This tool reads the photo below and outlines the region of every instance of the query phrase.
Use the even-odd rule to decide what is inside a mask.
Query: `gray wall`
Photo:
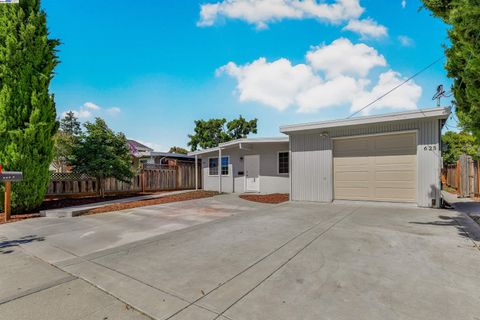
[[[222,150],[222,156],[230,156],[230,165],[229,176],[222,176],[222,192],[231,193],[241,193],[245,192],[244,187],[245,183],[244,176],[238,174],[244,170],[244,161],[239,158],[249,155],[260,155],[260,193],[290,193],[290,188],[289,175],[279,175],[277,165],[278,159],[276,154],[280,151],[289,151],[289,142],[276,142],[274,143],[259,143],[247,145],[250,150],[241,150],[237,146],[228,149]],[[208,176],[208,157],[218,157],[218,151],[201,155],[202,163],[202,175],[204,190],[214,191],[218,191],[219,185],[219,181],[218,176]]]
[[[426,120],[402,121],[383,124],[327,129],[328,137],[323,137],[318,133],[303,133],[290,135],[291,160],[291,182],[292,186],[291,199],[295,201],[308,201],[329,202],[333,201],[333,143],[332,138],[407,131],[418,130],[417,135],[417,204],[422,207],[431,207],[433,198],[439,205],[440,199],[440,178],[441,162],[440,139],[440,124],[438,119],[430,119]],[[436,147],[436,151],[424,150],[426,146]]]

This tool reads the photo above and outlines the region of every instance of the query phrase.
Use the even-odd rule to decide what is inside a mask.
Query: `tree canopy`
[[[54,70],[59,62],[56,54],[59,41],[48,37],[46,15],[40,6],[40,0],[23,0],[18,4],[12,5],[0,4],[0,160],[5,170],[23,171],[24,181],[12,184],[12,202],[13,212],[20,212],[35,209],[42,203],[47,190],[50,177],[49,170],[53,157],[54,136],[58,129],[54,99],[53,95],[49,91],[50,83],[54,75]]]
[[[169,153],[184,154],[188,154],[188,150],[185,149],[180,147],[178,147],[174,146],[170,148]]]
[[[239,118],[231,121],[227,123],[227,120],[223,118],[221,119],[199,120],[195,121],[194,135],[189,135],[190,140],[188,144],[193,152],[199,148],[204,149],[215,147],[222,143],[241,138],[246,138],[250,133],[257,134],[257,119],[255,119],[248,121],[240,115]]]
[[[453,89],[458,116],[462,127],[472,132],[479,142],[480,140],[480,22],[480,2],[477,0],[423,0],[425,7],[431,10],[434,16],[441,18],[446,23],[452,27],[448,30],[451,46],[445,49],[447,60],[446,68],[448,72],[448,76],[454,79]]]
[[[74,113],[70,111],[66,113],[64,117],[60,121],[60,129],[54,137],[54,155],[52,165],[57,171],[62,173],[67,172],[68,166],[68,159],[72,157],[72,151],[79,137],[82,133],[80,121],[76,117]]]
[[[479,149],[480,145],[476,143],[475,137],[470,134],[466,132],[462,132],[458,133],[449,131],[442,136],[442,141],[446,149],[443,153],[444,164],[455,164],[459,158],[463,154],[471,155],[474,159],[478,159]]]
[[[65,114],[65,116],[61,119],[60,124],[60,131],[68,135],[73,136],[77,136],[81,134],[82,132],[80,123],[74,112],[70,111]]]
[[[88,122],[84,124],[85,131],[78,139],[73,148],[70,163],[74,168],[75,172],[86,174],[95,177],[97,180],[100,195],[104,196],[104,179],[112,177],[124,182],[130,182],[133,176],[131,155],[127,140],[123,133],[116,133],[108,127],[103,119],[96,118],[94,123]]]

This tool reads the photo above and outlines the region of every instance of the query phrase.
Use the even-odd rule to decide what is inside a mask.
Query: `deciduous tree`
[[[451,26],[448,32],[451,44],[445,50],[447,58],[446,68],[448,72],[448,76],[454,79],[453,90],[458,115],[462,126],[473,133],[476,138],[480,141],[480,22],[480,2],[477,0],[423,0],[425,7],[431,10],[434,16],[441,18],[444,22]]]
[[[116,133],[108,127],[103,119],[96,118],[94,123],[87,122],[84,126],[86,130],[78,139],[77,143],[74,146],[70,163],[73,167],[75,172],[89,175],[96,178],[100,196],[105,196],[104,179],[112,177],[124,182],[130,182],[133,175],[132,162],[130,150],[124,133]]]
[[[189,135],[190,140],[188,144],[191,148],[192,152],[198,149],[198,147],[205,149],[215,147],[222,143],[236,139],[245,138],[251,133],[256,134],[257,132],[257,119],[255,119],[248,121],[241,116],[237,119],[235,119],[227,123],[226,119],[221,119],[199,120],[195,121],[194,135]]]

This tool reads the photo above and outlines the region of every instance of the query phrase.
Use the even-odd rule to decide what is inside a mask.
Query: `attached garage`
[[[416,178],[417,174],[416,155],[416,133],[407,133],[402,134],[371,136],[356,138],[338,139],[334,140],[334,200],[357,200],[380,201],[409,202],[416,202]]]
[[[289,135],[291,159],[290,181],[291,201],[305,201],[328,202],[336,200],[351,200],[414,203],[422,207],[439,207],[441,192],[441,145],[440,140],[442,127],[450,114],[450,108],[434,108],[413,111],[333,121],[318,122],[281,127],[281,132]]]

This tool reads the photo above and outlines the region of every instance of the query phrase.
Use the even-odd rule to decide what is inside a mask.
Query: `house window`
[[[289,174],[289,152],[279,152],[278,155],[278,173],[281,174]]]
[[[209,175],[213,176],[218,175],[219,166],[218,162],[218,158],[209,158]],[[221,171],[222,175],[229,175],[229,158],[229,156],[222,157]]]

